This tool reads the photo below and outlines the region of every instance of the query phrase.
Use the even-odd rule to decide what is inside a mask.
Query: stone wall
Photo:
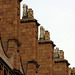
[[[53,74],[53,70],[54,56],[54,46],[55,46],[51,40],[45,41],[44,39],[43,41],[39,41],[38,43],[38,47],[37,58],[38,63],[40,66],[38,70],[38,75],[53,75],[52,72]]]
[[[37,21],[35,18],[34,20],[33,11],[34,10],[30,9],[27,11],[25,12],[27,13],[26,16],[23,16],[23,19],[20,20],[20,1],[22,0],[0,0],[0,30],[1,38],[0,36],[1,40],[2,46],[4,49],[5,54],[10,57],[12,56],[13,58],[11,62],[13,62],[13,69],[15,68],[19,70],[20,71],[24,71],[21,73],[24,73],[28,75],[36,75],[37,72],[37,75],[68,75],[68,65],[69,65],[67,61],[67,60],[64,59],[64,52],[62,51],[59,52],[61,53],[57,56],[58,59],[58,57],[59,55],[59,58],[62,58],[56,61],[55,59],[54,61],[54,50],[55,44],[50,39],[50,34],[47,30],[46,32],[43,27],[40,28],[41,32],[40,30],[40,39],[38,42],[38,26],[40,25]],[[11,63],[9,67],[11,68]],[[40,64],[40,68],[39,66]]]
[[[19,39],[17,38],[18,34],[18,31],[17,33],[18,29],[18,25],[20,24],[20,1],[18,0],[0,0],[0,32],[2,39],[3,46],[6,52],[7,52],[7,46],[8,42],[7,44],[8,39]]]
[[[27,62],[30,61],[36,61],[37,59],[37,51],[38,37],[38,28],[39,24],[36,19],[23,19],[22,18],[21,23],[19,27],[19,33],[18,31],[19,35],[19,40],[21,44],[20,48],[19,48],[22,59],[23,66],[24,68],[25,73],[26,72],[27,66]]]
[[[55,60],[54,66],[53,69],[53,75],[68,75],[68,68],[69,64],[67,60],[63,59],[58,59],[60,60]]]

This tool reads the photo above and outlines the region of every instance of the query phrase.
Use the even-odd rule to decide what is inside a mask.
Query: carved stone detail
[[[55,59],[59,59],[59,48],[56,48],[54,51],[54,57]]]
[[[64,54],[63,50],[60,50],[59,57],[60,59],[64,59]]]
[[[32,8],[28,9],[28,18],[34,18],[33,14],[33,10],[31,9]]]
[[[28,10],[28,6],[25,4],[23,4],[23,18],[22,16],[23,19],[27,18]]]
[[[47,31],[45,31],[45,40],[50,40],[50,33]]]
[[[44,27],[43,29],[43,26],[40,26],[40,40],[44,40],[45,36],[44,32],[45,33]]]

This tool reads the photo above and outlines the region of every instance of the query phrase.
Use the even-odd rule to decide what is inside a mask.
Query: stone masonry
[[[70,65],[66,59],[64,59],[64,54],[63,50],[59,50],[59,48],[56,48],[54,51],[54,47],[56,46],[52,40],[50,39],[50,35],[49,31],[45,30],[38,22],[34,17],[33,10],[30,8],[25,4],[23,6],[23,16],[21,20],[20,17],[20,2],[23,0],[0,0],[0,75],[37,75],[35,74],[40,75],[71,75],[75,73],[75,69],[73,67],[73,70],[69,69],[68,65],[69,66]],[[38,41],[38,28],[40,25],[40,37]]]

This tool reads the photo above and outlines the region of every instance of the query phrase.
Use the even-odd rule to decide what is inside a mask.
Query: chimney
[[[73,67],[73,72],[75,75],[75,67]]]
[[[44,29],[43,26],[40,26],[40,40],[44,40],[45,38],[45,33],[44,35],[45,31]]]
[[[59,59],[59,48],[56,48],[54,51],[54,57],[55,59]]]
[[[60,50],[59,54],[59,58],[62,59],[64,59],[64,54],[63,50]]]
[[[23,4],[23,15],[22,19],[26,19],[28,14],[28,6],[25,4]]]
[[[50,33],[47,31],[45,31],[45,40],[50,40]]]
[[[28,18],[34,18],[33,14],[33,10],[31,9],[32,8],[28,9]]]

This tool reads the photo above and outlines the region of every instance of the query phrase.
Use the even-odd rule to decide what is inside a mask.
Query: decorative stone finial
[[[33,10],[31,9],[32,8],[28,9],[28,18],[34,18],[33,14]]]
[[[68,75],[71,75],[72,71],[71,70],[73,69],[69,68],[68,69]]]
[[[75,75],[75,67],[73,67],[73,72]]]
[[[45,40],[50,40],[50,33],[47,31],[45,31]]]
[[[45,31],[43,27],[44,26],[40,26],[40,40],[44,40],[45,36],[45,34],[44,36]]]
[[[28,10],[28,6],[25,4],[23,4],[23,17],[21,18],[26,19],[27,18]]]
[[[63,50],[60,50],[59,57],[60,59],[64,59],[64,54]]]
[[[54,57],[55,59],[59,59],[59,48],[56,48],[54,51]]]

